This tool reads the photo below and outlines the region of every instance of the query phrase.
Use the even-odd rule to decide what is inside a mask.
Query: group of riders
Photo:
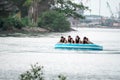
[[[89,39],[86,37],[84,37],[82,41],[78,35],[75,37],[75,40],[69,35],[67,39],[63,36],[61,36],[61,38],[59,42],[60,43],[75,43],[79,44],[77,43],[82,44],[92,44],[91,40],[90,42]]]

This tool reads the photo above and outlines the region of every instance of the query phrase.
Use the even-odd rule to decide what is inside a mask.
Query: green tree
[[[42,14],[44,12],[52,9],[57,11],[61,13],[63,13],[68,17],[69,16],[83,18],[82,14],[78,13],[77,10],[79,10],[83,11],[89,8],[87,7],[85,7],[82,3],[78,4],[77,4],[70,0],[26,0],[25,3],[25,5],[29,6],[29,13],[28,11],[29,16],[34,20],[31,21],[36,23],[38,19],[38,16]]]
[[[43,28],[48,29],[48,30],[57,32],[57,31],[61,32],[70,30],[70,23],[68,22],[66,16],[65,18],[65,14],[57,12],[58,11],[54,11],[50,10],[52,11],[47,11],[43,13],[40,17],[38,22],[38,26]]]
[[[10,0],[15,4],[13,5],[17,6],[21,15],[21,17],[23,17],[27,16],[28,12],[28,7],[27,6],[23,6],[26,1],[27,0]]]
[[[8,17],[8,16],[13,14],[17,12],[18,10],[17,6],[13,5],[15,4],[9,0],[0,0],[0,16],[1,18],[5,18]]]
[[[25,6],[29,7],[28,12],[28,16],[30,19],[31,21],[32,19],[32,23],[37,23],[38,19],[38,16],[44,12],[45,11],[49,10],[50,8],[51,1],[52,2],[55,0],[26,0],[24,4]]]
[[[66,15],[67,16],[72,16],[81,17],[82,19],[81,13],[80,15],[77,11],[76,13],[76,10],[80,10],[83,11],[89,8],[87,7],[85,7],[81,2],[80,4],[74,3],[74,0],[73,1],[71,0],[0,0],[0,15],[2,14],[6,15],[5,14],[11,13],[10,12],[15,10],[17,9],[18,10],[21,12],[22,16],[26,16],[28,14],[32,16],[35,22],[37,22],[38,15],[43,13],[45,11],[52,9],[56,10],[63,13],[63,11]],[[33,7],[33,13],[31,12],[32,8],[30,7]],[[16,9],[15,8],[16,5]]]
[[[61,14],[61,12],[65,14],[66,14],[67,17],[71,16],[72,17],[81,18],[85,18],[82,16],[82,12],[83,14],[84,10],[88,10],[88,7],[84,6],[82,2],[78,4],[70,0],[56,0],[55,5],[53,5],[53,9],[60,12]],[[77,12],[78,11],[80,12]]]
[[[2,30],[6,30],[10,31],[16,29],[22,29],[23,26],[24,28],[25,24],[23,24],[23,22],[17,18],[9,17],[7,18],[1,18],[0,21],[0,29]]]

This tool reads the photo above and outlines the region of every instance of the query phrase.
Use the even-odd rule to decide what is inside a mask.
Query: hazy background
[[[101,5],[100,14],[103,16],[111,17],[109,16],[111,15],[108,7],[107,6],[106,2],[110,2],[109,3],[111,7],[111,9],[114,15],[117,16],[117,12],[118,14],[120,0],[76,0],[76,2],[80,2],[81,1],[91,9],[91,14],[99,15],[99,2],[101,2]],[[86,11],[85,14],[90,14],[90,12],[88,11]]]

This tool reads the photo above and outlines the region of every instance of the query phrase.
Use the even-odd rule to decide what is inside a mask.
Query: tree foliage
[[[0,12],[6,11],[2,9],[5,8],[6,8],[6,10],[12,11],[10,10],[15,10],[15,6],[17,7],[20,12],[21,10],[22,16],[28,15],[27,14],[30,6],[34,4],[32,3],[38,3],[38,13],[41,14],[42,14],[42,12],[52,9],[53,9],[66,14],[66,16],[71,16],[75,17],[74,16],[78,17],[82,17],[80,13],[79,13],[75,11],[79,10],[83,11],[89,8],[85,6],[81,3],[78,4],[73,2],[72,0],[0,0],[0,10],[3,10]],[[3,12],[7,14],[9,12]]]
[[[2,18],[6,17],[5,18],[9,16],[9,15],[13,15],[12,14],[17,12],[18,10],[17,6],[15,6],[13,2],[9,0],[0,0],[0,17]]]
[[[25,6],[24,5],[26,1],[27,0],[11,0],[14,4],[14,5],[18,7],[20,14],[21,12],[21,17],[23,17],[27,16],[28,12],[28,8],[29,7]]]
[[[84,18],[81,13],[83,12],[77,12],[79,11],[83,11],[89,8],[87,7],[86,7],[81,3],[79,4],[75,3],[71,0],[0,0],[0,17],[6,17],[8,18],[11,14],[18,15],[15,13],[19,12],[20,13],[22,17],[21,20],[23,20],[24,24],[29,24],[30,22],[33,26],[35,22],[35,26],[36,26],[38,22],[38,25],[41,27],[43,27],[49,30],[54,31],[66,31],[70,30],[70,24],[66,19],[66,17],[70,17],[71,16],[77,18]],[[13,19],[13,22],[12,19],[6,19],[6,22],[5,20],[3,25],[3,23],[0,23],[0,25],[1,25],[6,28],[10,26],[11,28],[12,26],[14,27],[22,29],[21,28],[23,23],[21,23],[21,21]],[[27,18],[22,18],[25,17],[26,17],[27,15]],[[39,15],[41,15],[40,18],[39,17]],[[37,20],[39,19],[39,21]]]
[[[50,4],[53,4],[51,3],[55,1],[53,0],[26,0],[24,4],[25,6],[29,7],[28,10],[28,16],[30,19],[32,23],[37,23],[38,19],[38,16],[42,14],[44,12],[50,9]]]
[[[53,6],[54,11],[55,10],[63,13],[66,14],[67,17],[71,16],[74,17],[83,18],[82,13],[85,11],[83,10],[87,10],[89,8],[85,6],[82,4],[82,2],[78,4],[73,2],[70,0],[56,0],[55,4]]]
[[[22,22],[22,21],[16,18],[10,17],[7,18],[3,18],[5,19],[1,18],[0,21],[0,29],[5,30],[10,30],[19,29],[23,29],[21,28],[25,26]]]
[[[45,28],[51,31],[60,31],[58,32],[66,31],[70,30],[70,24],[67,20],[64,14],[62,13],[60,13],[56,11],[46,11],[48,12],[44,12],[40,17],[38,22],[38,26],[41,27]]]

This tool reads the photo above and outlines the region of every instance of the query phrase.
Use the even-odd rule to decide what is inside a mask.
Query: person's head
[[[61,38],[64,38],[62,35]]]
[[[85,40],[87,37],[84,37]]]
[[[78,35],[75,37],[80,37]]]
[[[80,38],[77,34],[76,38],[80,39]]]
[[[68,37],[72,38],[71,37],[70,34]]]
[[[71,36],[69,34],[68,39],[71,39]]]
[[[64,41],[64,37],[62,35],[60,40]]]

